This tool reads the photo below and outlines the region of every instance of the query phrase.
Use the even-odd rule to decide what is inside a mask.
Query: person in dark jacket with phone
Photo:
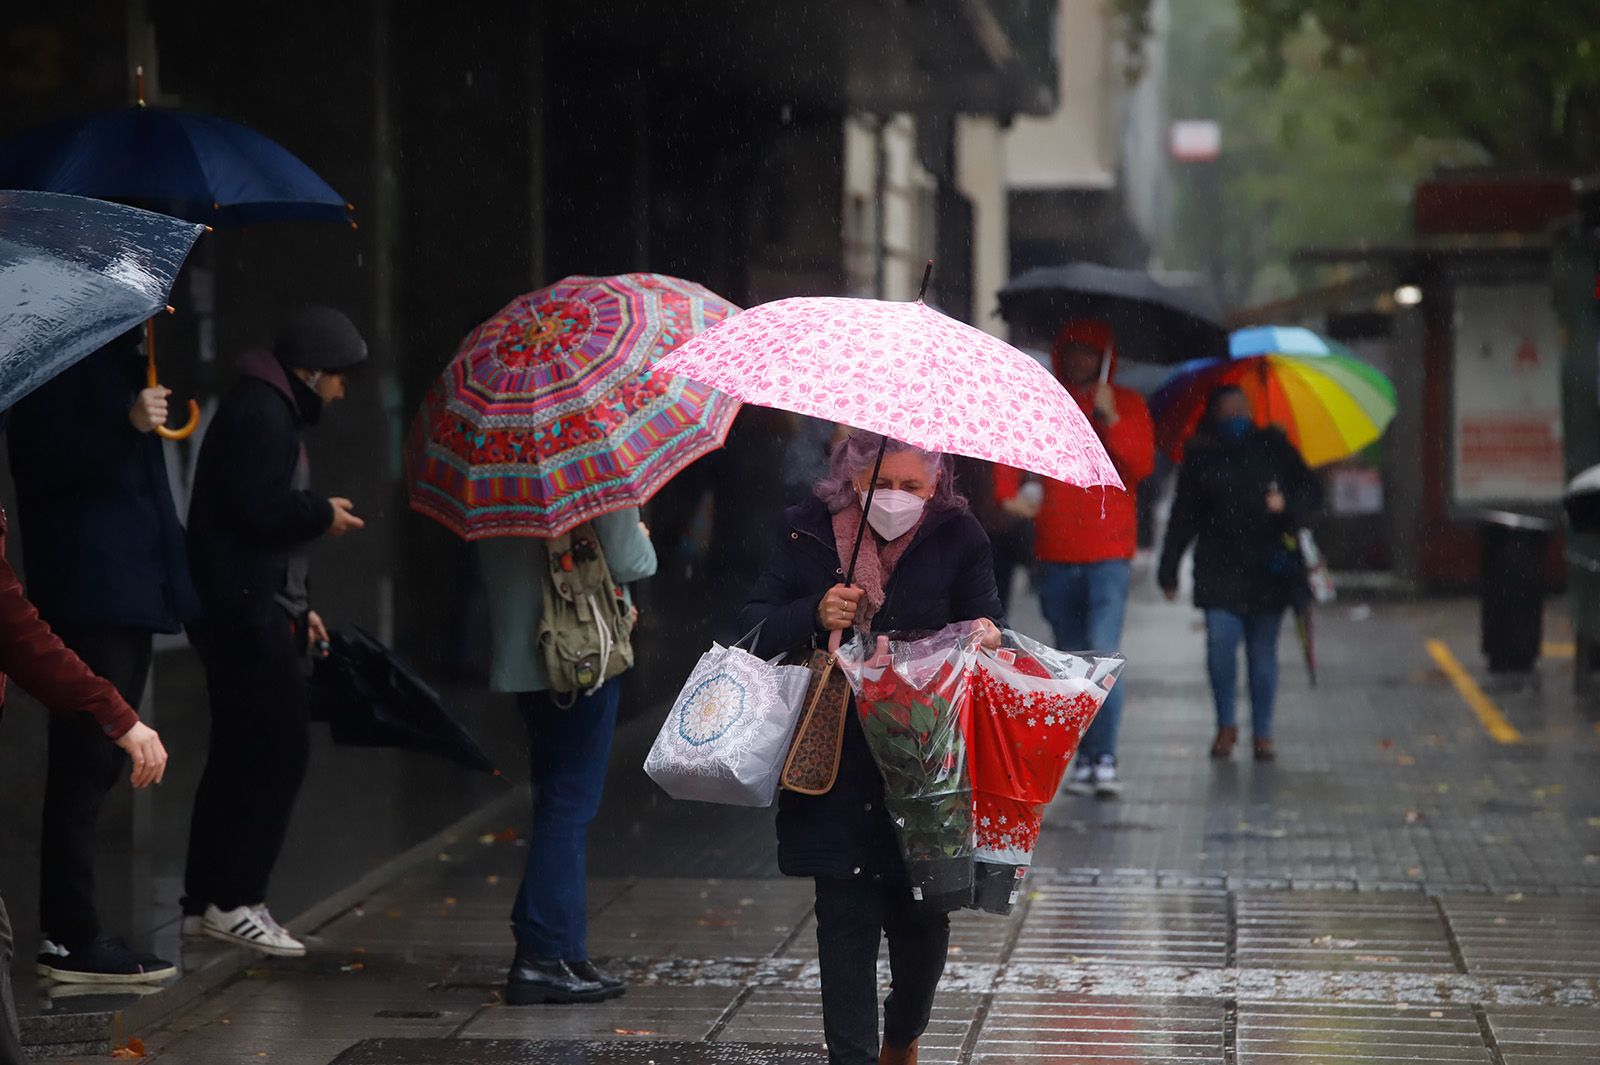
[[[1280,428],[1255,425],[1247,396],[1236,386],[1223,386],[1210,395],[1200,431],[1186,446],[1159,566],[1158,581],[1169,601],[1177,597],[1179,564],[1192,542],[1195,546],[1193,603],[1205,612],[1208,668],[1217,718],[1217,734],[1210,754],[1217,759],[1230,757],[1238,736],[1235,713],[1239,644],[1246,646],[1255,758],[1264,761],[1274,758],[1273,721],[1278,673],[1277,643],[1283,615],[1304,582],[1295,534],[1320,503],[1320,488],[1298,453]]]
[[[817,486],[814,498],[786,510],[783,536],[739,619],[742,630],[760,627],[755,653],[764,658],[824,645],[833,633],[937,630],[955,622],[972,621],[983,629],[985,646],[999,646],[1003,618],[988,538],[955,489],[948,459],[890,439],[869,514],[861,512],[882,437],[856,430],[834,447],[829,476]],[[836,780],[825,794],[781,793],[777,825],[780,869],[787,875],[814,878],[824,1026],[831,1065],[916,1062],[916,1043],[926,1028],[948,951],[949,916],[918,907],[883,800],[883,782],[853,711],[848,715]],[[894,984],[884,1004],[880,1047],[876,967],[880,941],[887,933]],[[844,584],[853,544],[863,521],[867,524],[854,585]]]
[[[85,714],[104,737],[130,756],[132,786],[141,788],[160,783],[169,759],[157,733],[142,721],[110,682],[95,675],[48,627],[24,593],[21,581],[3,555],[8,522],[0,510],[0,706],[3,706],[7,681],[11,679],[57,715]],[[11,982],[14,941],[4,902],[0,898],[0,1065],[26,1065]],[[146,954],[140,960],[151,965],[166,964]]]
[[[162,441],[155,431],[167,422],[167,389],[147,386],[138,331],[117,338],[25,397],[8,414],[8,453],[15,483],[28,595],[57,635],[97,674],[111,681],[127,704],[138,710],[151,666],[154,634],[175,634],[198,613],[198,602],[189,576],[183,532],[171,492]],[[73,982],[140,983],[172,976],[175,966],[136,953],[120,939],[104,934],[94,900],[98,817],[105,798],[125,770],[128,760],[88,713],[52,714],[49,724],[41,842],[40,925],[43,939],[37,961],[42,976]]]
[[[343,536],[364,526],[348,499],[314,494],[304,434],[345,391],[345,376],[366,359],[367,346],[347,316],[330,308],[313,307],[293,315],[281,329],[271,352],[255,352],[241,359],[238,381],[213,418],[199,455],[189,522],[189,556],[205,614],[192,633],[206,671],[212,722],[207,763],[195,798],[185,877],[184,930],[276,955],[299,956],[306,948],[275,920],[265,905],[268,881],[284,840],[309,754],[308,690],[302,661],[311,645],[326,643],[328,631],[311,606],[308,549],[319,538]]]

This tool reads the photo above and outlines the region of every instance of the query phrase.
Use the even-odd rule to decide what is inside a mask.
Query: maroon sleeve
[[[0,672],[8,676],[49,709],[62,712],[89,711],[111,739],[119,739],[139,721],[137,715],[110,683],[94,674],[51,630],[25,595],[21,584],[10,563],[0,556]]]

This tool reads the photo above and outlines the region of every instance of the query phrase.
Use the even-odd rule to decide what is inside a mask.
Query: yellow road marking
[[[1430,638],[1426,645],[1429,653],[1442,672],[1447,676],[1463,699],[1495,742],[1502,744],[1516,744],[1522,742],[1522,735],[1504,716],[1494,702],[1488,697],[1442,641]]]
[[[1575,657],[1576,647],[1575,642],[1547,642],[1542,645],[1542,653],[1543,657],[1554,659],[1571,659]]]

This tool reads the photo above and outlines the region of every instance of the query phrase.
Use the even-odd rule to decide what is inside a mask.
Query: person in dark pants
[[[132,758],[131,782],[137,789],[161,782],[167,763],[167,754],[155,730],[139,721],[137,714],[107,681],[98,677],[53,633],[24,594],[21,583],[3,555],[7,523],[0,510],[0,707],[9,677],[57,714],[89,716],[105,737]],[[14,942],[9,916],[0,898],[0,1065],[26,1065],[11,982]]]
[[[623,677],[613,677],[594,691],[561,697],[555,692],[538,643],[550,564],[544,540],[529,538],[491,538],[479,541],[492,624],[491,685],[495,691],[513,693],[529,740],[530,776],[535,792],[527,860],[511,917],[516,951],[506,982],[506,1002],[512,1006],[596,1002],[624,995],[624,981],[595,967],[587,951],[586,859],[588,831],[602,800]],[[590,522],[612,580],[622,589],[656,574],[657,552],[636,508],[625,508]]]
[[[154,430],[167,422],[167,389],[144,387],[144,361],[136,334],[129,332],[20,400],[8,417],[9,460],[16,486],[28,593],[44,619],[93,672],[110,681],[129,705],[138,709],[151,665],[153,633],[176,633],[197,614],[198,605],[189,575],[182,529],[169,485],[162,443]],[[172,964],[143,956],[103,931],[95,905],[96,828],[103,801],[126,767],[126,757],[87,713],[52,715],[49,724],[41,857],[39,972],[60,981],[109,983],[159,980],[176,972]]]
[[[349,319],[331,308],[312,308],[294,315],[281,329],[271,352],[254,352],[240,360],[238,381],[213,418],[199,456],[190,514],[189,545],[191,562],[205,617],[191,632],[206,672],[212,722],[207,761],[195,799],[185,876],[184,930],[285,957],[302,955],[306,948],[273,918],[265,903],[269,879],[284,841],[309,754],[309,705],[303,661],[309,646],[327,642],[327,627],[310,605],[308,547],[322,536],[341,536],[364,526],[348,499],[314,494],[303,436],[329,404],[344,396],[346,374],[366,359],[366,345]]]
[[[760,626],[755,653],[766,659],[784,652],[808,652],[838,631],[936,630],[952,623],[972,620],[982,629],[986,646],[998,646],[1003,618],[988,538],[954,487],[948,459],[890,440],[869,515],[861,512],[881,437],[856,431],[835,446],[828,478],[819,484],[813,498],[786,511],[782,537],[739,620],[742,631]],[[781,793],[777,825],[780,868],[786,875],[814,877],[824,1027],[831,1065],[915,1062],[948,952],[949,916],[917,905],[883,799],[883,782],[853,711],[847,719],[837,777],[830,790],[819,796]],[[876,961],[883,936],[888,935],[893,988],[884,1002],[880,1045]],[[855,587],[842,582],[862,520],[871,528],[863,540]]]
[[[1277,642],[1283,615],[1304,579],[1293,537],[1320,502],[1320,487],[1284,433],[1276,427],[1258,428],[1252,419],[1248,398],[1235,386],[1223,386],[1210,395],[1201,431],[1186,446],[1158,571],[1158,581],[1169,601],[1177,597],[1179,564],[1191,543],[1195,543],[1194,602],[1205,613],[1208,669],[1215,702],[1217,732],[1211,752],[1213,758],[1229,758],[1239,735],[1235,715],[1239,644],[1244,642],[1248,666],[1255,757],[1262,762],[1274,758],[1273,720],[1278,670]]]

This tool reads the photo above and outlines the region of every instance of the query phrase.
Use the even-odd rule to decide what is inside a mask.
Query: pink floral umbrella
[[[927,307],[920,299],[910,303],[836,297],[795,297],[759,305],[726,319],[685,342],[656,364],[656,370],[693,380],[745,402],[845,424],[884,436],[877,460],[881,464],[889,436],[929,451],[951,453],[1008,465],[1081,487],[1124,487],[1111,460],[1084,414],[1054,376],[1030,356],[998,339]],[[853,583],[860,532],[845,583]],[[864,509],[870,508],[877,477],[876,467]]]
[[[761,304],[723,321],[683,343],[655,365],[657,370],[695,380],[744,402],[778,408],[899,439],[920,448],[1001,463],[1082,487],[1123,487],[1112,462],[1081,409],[1049,371],[1013,346],[917,302],[888,302],[861,298],[797,297]]]

